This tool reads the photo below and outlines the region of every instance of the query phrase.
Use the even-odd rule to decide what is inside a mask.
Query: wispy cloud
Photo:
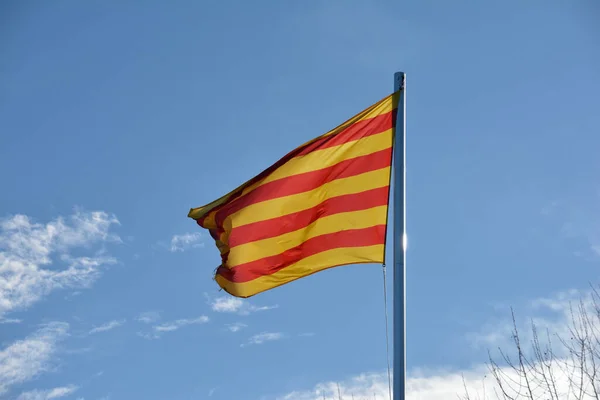
[[[251,345],[258,345],[263,344],[266,342],[275,341],[280,340],[284,338],[284,334],[280,332],[264,332],[253,336],[248,339],[247,343],[242,344],[239,346],[243,347]]]
[[[231,332],[237,332],[246,327],[247,327],[247,325],[243,323],[241,323],[237,322],[239,323],[228,324],[226,325],[227,329]]]
[[[212,397],[215,392],[216,392],[217,388],[211,388],[208,393],[208,397]]]
[[[52,366],[51,358],[56,354],[58,343],[67,336],[69,325],[63,322],[53,322],[44,326],[34,333],[22,340],[17,341],[0,351],[0,394],[7,392],[11,386],[21,384],[34,378],[41,373],[49,370]]]
[[[93,349],[93,347],[81,347],[77,348],[65,349],[63,350],[65,354],[74,354],[72,355],[79,354],[83,354],[91,352]]]
[[[278,308],[278,305],[266,306],[255,306],[246,301],[239,298],[228,296],[218,297],[214,299],[210,299],[207,294],[208,300],[212,310],[216,312],[229,313],[236,313],[240,315],[249,315],[250,313]]]
[[[305,333],[301,333],[297,336],[304,337],[314,337],[316,334],[313,332],[303,332]]]
[[[572,198],[555,200],[546,204],[541,208],[540,212],[546,223],[549,223],[555,233],[559,235],[558,238],[562,239],[563,245],[568,246],[573,255],[591,261],[597,261],[597,257],[600,256],[600,222],[598,200],[600,193],[590,194],[576,200]]]
[[[140,331],[136,334],[140,337],[149,340],[159,339],[160,337],[161,336],[157,334],[152,332],[144,332]]]
[[[95,327],[89,331],[89,334],[93,334],[108,331],[116,328],[123,325],[126,321],[124,320],[113,320],[108,322],[97,327]]]
[[[140,313],[136,319],[139,322],[147,324],[155,322],[159,320],[160,318],[160,313],[156,311],[148,311],[146,312]]]
[[[48,400],[55,399],[71,395],[77,391],[78,387],[74,385],[68,385],[70,386],[58,387],[53,389],[45,390],[37,390],[25,392],[20,395],[16,400]]]
[[[193,233],[187,233],[180,235],[174,235],[171,240],[169,250],[172,252],[182,252],[189,249],[193,248],[197,248],[204,247],[204,243],[201,242],[202,236],[200,233],[197,232]]]
[[[68,293],[68,294],[64,296],[64,299],[68,301],[71,301],[82,294],[82,292],[80,291],[73,291],[75,292]]]
[[[174,321],[168,322],[158,325],[153,326],[151,332],[138,332],[138,335],[146,339],[157,339],[161,337],[163,333],[172,332],[190,325],[203,324],[209,322],[209,317],[205,316],[200,316],[196,318],[186,319],[179,319]]]
[[[5,319],[0,319],[0,324],[18,324],[23,322],[23,320],[22,319],[18,319],[9,318]]]
[[[114,216],[101,211],[91,212],[77,211],[67,219],[60,217],[46,224],[35,223],[26,215],[17,215],[0,220],[0,318],[7,313],[17,310],[27,308],[54,290],[67,288],[88,287],[100,276],[100,266],[116,263],[115,259],[102,253],[96,253],[90,256],[72,256],[69,252],[76,248],[86,248],[95,243],[120,242],[120,238],[109,230],[120,222]],[[52,264],[57,260],[65,267],[61,268],[56,263],[50,268],[43,268]]]
[[[540,332],[550,331],[554,334],[564,338],[570,336],[569,325],[572,309],[576,310],[579,305],[583,306],[586,311],[592,315],[596,314],[593,308],[594,304],[591,290],[577,290],[573,289],[555,293],[550,296],[534,299],[523,305],[515,310],[515,321],[523,342],[529,342],[534,339],[530,324],[534,323]],[[503,316],[489,321],[477,331],[468,333],[467,337],[470,343],[476,348],[483,349],[496,348],[500,347],[504,348],[512,346],[513,340],[513,322],[510,315],[510,310],[507,305],[503,310]],[[558,353],[558,347],[553,350]]]
[[[177,330],[182,327],[194,324],[200,324],[207,323],[210,319],[206,316],[202,316],[192,319],[179,319],[172,322],[168,322],[154,327],[154,330],[158,332],[169,332]]]
[[[560,206],[560,202],[556,200],[555,200],[546,204],[541,208],[540,213],[541,214],[545,216],[548,216],[555,212],[558,207]]]

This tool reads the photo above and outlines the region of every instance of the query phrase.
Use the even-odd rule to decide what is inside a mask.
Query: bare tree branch
[[[542,338],[534,321],[531,321],[531,343],[526,343],[520,333],[513,308],[511,306],[512,330],[511,334],[512,344],[510,352],[498,347],[498,357],[488,351],[488,368],[493,379],[493,393],[486,394],[484,385],[483,400],[492,400],[577,400],[600,399],[600,290],[592,285],[591,293],[585,299],[581,298],[576,307],[569,303],[568,317],[564,327],[557,327],[558,332],[551,332],[547,327]],[[465,400],[472,400],[481,393],[470,388],[463,375],[463,394],[459,398]]]

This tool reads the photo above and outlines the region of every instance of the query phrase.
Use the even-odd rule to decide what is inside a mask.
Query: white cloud
[[[278,305],[268,306],[263,306],[259,307],[251,304],[247,301],[235,297],[229,296],[224,296],[222,297],[218,297],[209,301],[212,310],[216,312],[229,313],[236,313],[240,315],[248,315],[253,312],[264,311],[273,309],[278,308]]]
[[[209,322],[209,317],[205,316],[198,316],[200,317],[189,319],[179,319],[174,321],[168,322],[158,325],[152,326],[152,332],[138,332],[138,335],[146,339],[157,339],[161,337],[161,335],[167,332],[172,332],[186,326],[198,324],[203,324]]]
[[[73,256],[68,252],[77,248],[89,248],[93,243],[120,242],[120,238],[110,232],[111,227],[119,222],[114,216],[101,211],[91,212],[77,211],[67,219],[60,217],[46,224],[36,223],[24,215],[17,215],[0,220],[0,317],[10,312],[27,308],[54,290],[70,288],[86,288],[100,276],[100,266],[116,263],[115,259],[100,252],[90,256]],[[60,269],[56,264],[50,268],[43,268],[51,265],[57,259],[65,266]]]
[[[160,313],[156,311],[147,311],[147,312],[140,313],[136,319],[139,322],[147,324],[155,322],[160,319]]]
[[[52,367],[51,359],[57,351],[58,343],[67,336],[69,324],[61,322],[53,322],[44,326],[34,333],[22,340],[17,341],[0,351],[0,394],[5,393],[12,386],[31,380],[43,372],[50,370]]]
[[[283,338],[284,334],[280,332],[264,332],[253,336],[248,339],[247,343],[241,345],[239,346],[244,347],[250,345],[258,345],[262,344],[266,342],[279,340]]]
[[[197,232],[193,233],[187,233],[180,235],[174,235],[171,240],[170,249],[171,252],[182,252],[191,248],[195,248],[204,247],[204,243],[200,242],[202,238],[201,234]]]
[[[123,325],[126,321],[124,320],[113,320],[97,327],[95,327],[89,331],[89,334],[93,334],[108,331]]]
[[[228,324],[226,325],[228,330],[233,333],[237,332],[246,327],[247,327],[247,325],[243,323],[235,323],[231,324]]]
[[[47,390],[36,390],[22,393],[16,400],[48,400],[55,399],[71,395],[78,390],[78,387],[73,385],[62,387],[58,387],[53,389]]]
[[[211,388],[208,393],[208,397],[210,397],[215,393],[217,388]]]

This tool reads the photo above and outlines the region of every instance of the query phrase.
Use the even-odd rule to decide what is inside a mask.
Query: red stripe
[[[379,188],[370,190],[359,193],[344,195],[327,199],[318,205],[309,209],[279,217],[242,226],[233,229],[229,237],[228,243],[231,248],[247,243],[277,236],[304,228],[321,218],[340,213],[364,210],[379,206],[386,205],[388,201],[389,186]]]
[[[209,211],[201,218],[197,219],[197,222],[204,227],[204,221],[208,214],[219,210],[227,205],[233,200],[241,196],[244,189],[264,179],[274,171],[286,163],[292,158],[308,154],[318,149],[322,149],[331,147],[380,133],[395,126],[396,114],[396,109],[387,113],[379,115],[373,118],[356,122],[337,134],[325,136],[312,141],[293,150],[287,154],[275,163],[247,182],[232,193],[226,203],[215,207]]]
[[[396,114],[395,109],[387,113],[379,115],[373,118],[356,122],[337,134],[326,136],[309,143],[300,150],[294,157],[302,156],[310,153],[314,151],[337,146],[352,141],[377,134],[392,128],[395,124]]]
[[[270,275],[304,258],[329,250],[337,248],[354,247],[360,247],[384,244],[385,238],[385,225],[377,225],[369,228],[342,231],[324,235],[309,239],[300,245],[292,249],[287,250],[280,254],[236,266],[232,268],[221,266],[215,272],[231,282],[238,283],[247,282],[266,275]]]
[[[248,194],[229,203],[218,211],[215,218],[216,224],[218,228],[223,229],[223,225],[225,218],[250,205],[295,194],[306,192],[317,188],[327,183],[335,180],[349,177],[359,175],[366,172],[378,170],[390,166],[391,163],[392,147],[367,155],[343,161],[335,165],[319,170],[295,175],[264,184],[260,186]]]

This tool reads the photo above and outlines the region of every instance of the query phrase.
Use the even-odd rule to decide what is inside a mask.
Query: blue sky
[[[344,392],[384,397],[386,360],[381,266],[349,266],[324,272],[242,302],[225,296],[211,279],[220,257],[208,235],[186,217],[189,208],[208,203],[262,170],[296,146],[325,132],[392,91],[394,71],[407,71],[408,184],[408,362],[412,399],[448,399],[461,389],[454,372],[463,371],[477,381],[489,347],[503,340],[510,304],[524,317],[537,316],[557,324],[564,315],[535,307],[541,299],[560,303],[597,280],[600,257],[600,149],[599,6],[591,1],[434,1],[397,2],[371,1],[246,2],[242,1],[3,2],[0,11],[0,399],[200,399],[315,400],[327,382],[339,382]]]

